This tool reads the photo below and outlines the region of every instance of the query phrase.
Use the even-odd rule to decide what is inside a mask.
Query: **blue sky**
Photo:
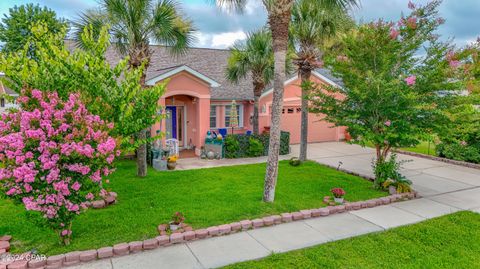
[[[266,21],[266,13],[261,4],[261,0],[249,0],[244,14],[230,13],[213,6],[213,0],[184,0],[179,2],[184,14],[192,19],[197,30],[196,34],[197,40],[195,46],[217,48],[225,48],[233,44],[236,40],[243,39],[249,31],[253,31],[263,26]],[[446,19],[446,23],[440,28],[439,33],[443,38],[455,38],[455,42],[458,46],[462,46],[476,39],[480,34],[480,0],[444,0],[440,9],[440,14]],[[407,6],[408,0],[361,0],[361,6],[353,11],[354,17],[360,21],[369,21],[381,18],[388,20],[398,20],[402,12],[408,12]],[[78,13],[90,8],[94,8],[97,4],[97,0],[0,0],[0,14],[8,13],[8,7],[29,3],[36,3],[47,6],[56,11],[58,15],[70,19],[75,19]],[[412,2],[423,4],[428,0],[418,0]]]

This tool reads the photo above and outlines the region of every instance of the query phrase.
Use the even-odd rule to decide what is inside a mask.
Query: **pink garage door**
[[[309,114],[308,137],[308,142],[316,142],[337,141],[338,139],[337,128],[329,128],[333,125],[326,122],[320,117],[314,114]],[[282,117],[281,130],[290,132],[290,144],[296,144],[300,143],[301,114],[301,110],[300,106],[285,106],[282,111]]]

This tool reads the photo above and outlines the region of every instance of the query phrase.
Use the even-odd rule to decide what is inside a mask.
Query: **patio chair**
[[[224,139],[226,137],[228,133],[227,128],[218,128],[219,135],[220,133]]]
[[[252,135],[252,131],[251,130],[247,130],[246,133],[246,135]]]
[[[171,138],[166,140],[165,143],[166,146],[169,151],[169,156],[174,156],[174,155],[178,156],[179,154],[179,142],[177,139]]]

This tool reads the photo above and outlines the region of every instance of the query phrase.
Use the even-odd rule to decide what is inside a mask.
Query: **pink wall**
[[[237,105],[243,105],[243,127],[238,127],[234,128],[234,133],[239,134],[244,133],[248,130],[252,130],[252,126],[250,122],[250,116],[253,115],[253,104],[248,101],[236,101]],[[225,107],[231,105],[231,101],[217,100],[211,100],[211,105],[215,106],[217,114],[216,128],[211,128],[211,130],[217,131],[218,128],[222,128],[226,127],[225,124]],[[228,132],[231,133],[231,128],[229,128]]]
[[[191,140],[196,147],[198,155],[206,135],[206,133],[209,129],[210,101],[210,85],[187,72],[181,72],[167,79],[167,88],[163,97],[159,100],[159,104],[163,107],[167,105],[181,105],[186,107],[187,119],[187,125],[186,132],[187,136],[186,145]],[[159,122],[152,129],[152,134],[155,134],[156,130],[160,130],[165,133],[165,122],[163,119],[161,127]]]
[[[281,126],[281,130],[290,132],[290,140],[291,144],[296,144],[300,142],[301,112],[301,95],[300,80],[296,79],[285,86],[284,97],[284,112],[282,113]],[[328,123],[323,120],[323,115],[318,115],[309,113],[308,120],[309,124],[308,135],[308,142],[338,141],[344,138],[344,127],[334,127],[333,124]],[[270,126],[270,109],[273,96],[271,92],[263,96],[260,100],[260,115],[259,119],[260,123],[260,130],[263,131],[265,126]],[[326,82],[312,75],[312,80],[317,83],[325,85]]]

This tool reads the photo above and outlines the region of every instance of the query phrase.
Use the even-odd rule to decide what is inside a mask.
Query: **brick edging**
[[[454,160],[446,158],[419,153],[396,149],[395,152],[406,155],[433,160],[435,161],[439,161],[451,164],[467,167],[469,168],[480,169],[480,164],[478,164],[462,161]]]
[[[45,266],[49,268],[59,268],[63,266],[69,266],[78,264],[116,256],[122,256],[139,252],[191,241],[220,236],[247,230],[311,218],[322,217],[334,214],[367,208],[371,208],[400,201],[413,199],[419,196],[415,191],[410,193],[396,194],[364,201],[354,202],[348,202],[342,205],[330,206],[312,209],[307,209],[294,212],[284,213],[251,220],[244,220],[236,222],[180,233],[174,233],[170,235],[161,235],[154,238],[126,243],[121,243],[96,249],[81,251],[77,251],[51,256],[44,260],[29,261],[24,267],[19,267],[8,265],[7,269],[20,268],[44,268]]]

